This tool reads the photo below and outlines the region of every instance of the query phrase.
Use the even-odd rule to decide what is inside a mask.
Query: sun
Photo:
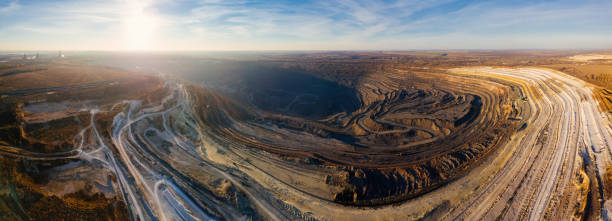
[[[147,14],[143,12],[139,12],[131,15],[123,20],[123,35],[124,49],[131,50],[151,50],[155,48],[156,29],[157,29],[159,21],[156,17]]]

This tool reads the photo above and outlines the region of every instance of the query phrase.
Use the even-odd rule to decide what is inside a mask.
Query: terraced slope
[[[306,73],[294,72],[289,78],[278,74],[271,77],[227,76],[227,83],[207,82],[203,85],[168,79],[122,73],[111,75],[123,80],[70,87],[53,85],[53,91],[25,89],[24,93],[4,93],[2,99],[2,139],[0,149],[3,181],[0,202],[1,219],[28,219],[54,212],[63,212],[56,219],[77,216],[87,219],[179,220],[240,219],[269,220],[369,220],[382,219],[481,220],[602,219],[609,219],[611,209],[612,130],[608,116],[600,111],[587,83],[563,73],[543,68],[463,67],[428,69],[413,69],[390,66],[381,71],[360,73],[342,72],[323,74],[315,68]],[[24,72],[0,77],[8,79],[29,74]],[[129,91],[130,96],[124,98],[112,91]],[[100,92],[110,93],[104,96],[91,96]],[[17,87],[7,91],[22,91]]]
[[[446,217],[483,218],[497,218],[538,220],[543,218],[552,219],[564,219],[570,216],[578,219],[587,212],[594,219],[610,219],[610,211],[612,210],[610,172],[612,145],[612,132],[608,116],[600,111],[592,95],[592,89],[580,80],[562,73],[546,69],[522,68],[517,69],[499,68],[467,68],[453,70],[457,73],[506,79],[516,82],[529,93],[529,104],[533,110],[529,118],[530,124],[523,133],[518,133],[508,147],[513,149],[512,156],[484,189],[472,200],[461,203],[456,212],[451,213]]]
[[[196,115],[206,127],[205,131],[221,143],[226,142],[237,145],[230,149],[255,166],[269,164],[265,161],[267,154],[275,154],[283,159],[275,162],[275,168],[264,169],[265,173],[272,174],[282,182],[314,196],[346,205],[381,205],[398,202],[424,193],[461,175],[497,145],[503,142],[521,126],[519,112],[516,108],[512,108],[513,99],[521,98],[519,93],[499,84],[475,83],[469,88],[465,87],[466,78],[430,73],[412,74],[379,75],[360,79],[363,86],[357,86],[357,107],[352,111],[332,112],[327,115],[320,115],[313,119],[296,117],[292,114],[267,111],[258,109],[250,113],[245,106],[233,115],[227,111],[235,106],[219,106],[216,102],[226,102],[213,92],[198,92],[190,94],[195,97],[196,110],[205,110]],[[317,181],[294,182],[303,174],[312,174],[317,177]],[[316,103],[319,99],[314,97],[313,107],[326,108]],[[311,109],[308,102],[300,102],[304,109]],[[324,183],[311,186],[315,182]],[[302,97],[302,93],[293,96]]]

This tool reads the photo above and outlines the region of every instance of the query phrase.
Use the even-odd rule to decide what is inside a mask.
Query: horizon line
[[[197,49],[193,50],[180,50],[182,49],[174,50],[124,50],[120,49],[116,50],[90,49],[71,49],[67,50],[59,49],[53,49],[33,50],[29,49],[25,50],[21,49],[0,49],[0,52],[59,52],[57,51],[66,52],[401,52],[424,51],[450,51],[448,52],[457,51],[607,51],[612,50],[612,48],[472,48],[450,49],[437,49],[434,48],[430,49],[398,49],[394,50],[382,49],[261,49],[241,50],[237,49],[217,50],[208,50],[204,49],[200,50]]]

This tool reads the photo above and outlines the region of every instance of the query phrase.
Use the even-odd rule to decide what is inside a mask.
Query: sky
[[[0,0],[0,50],[73,50],[172,51],[195,50],[209,51],[240,50],[438,50],[467,49],[612,49],[612,1],[521,1],[505,0],[501,1],[437,0],[380,1],[374,0],[312,0],[304,1],[282,0],[275,1],[243,0],[204,0],[198,1],[176,0],[113,0],[105,1],[87,0]]]

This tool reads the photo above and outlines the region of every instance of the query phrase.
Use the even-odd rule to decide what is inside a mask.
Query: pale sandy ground
[[[584,54],[582,55],[578,55],[570,57],[569,58],[570,60],[582,62],[587,62],[593,60],[612,59],[612,55],[608,54]]]

